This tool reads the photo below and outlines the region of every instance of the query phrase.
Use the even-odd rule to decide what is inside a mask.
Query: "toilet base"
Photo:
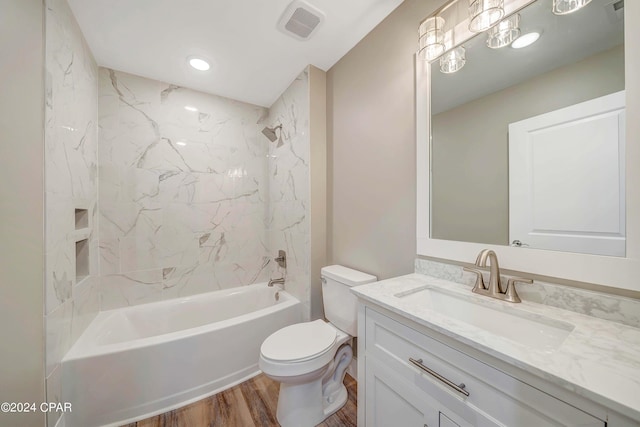
[[[322,393],[322,387],[321,378],[311,382],[302,384],[289,384],[281,383],[278,401],[276,417],[282,427],[293,427],[314,426],[322,422],[325,416],[320,397]]]
[[[310,374],[305,379],[316,378],[307,382],[281,382],[276,417],[282,427],[312,427],[317,425],[344,406],[348,398],[347,390],[343,382],[346,369],[352,358],[352,348],[346,343],[339,350],[329,366]]]
[[[324,419],[325,419],[339,410],[345,405],[348,399],[348,393],[346,387],[344,384],[332,395],[331,402],[329,398],[323,398]]]
[[[281,384],[280,389],[276,416],[278,421],[282,427],[310,427],[315,426],[342,408],[346,403],[348,398],[348,394],[345,386],[343,385],[330,396],[319,398],[322,393],[322,384],[321,379],[309,383],[297,385]]]

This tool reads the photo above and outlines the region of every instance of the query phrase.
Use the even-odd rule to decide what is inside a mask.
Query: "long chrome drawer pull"
[[[424,365],[422,359],[416,360],[412,358],[409,358],[409,361],[416,366],[427,373],[444,383],[458,392],[462,393],[466,396],[470,396],[470,393],[464,389],[466,384],[457,385],[441,375]]]

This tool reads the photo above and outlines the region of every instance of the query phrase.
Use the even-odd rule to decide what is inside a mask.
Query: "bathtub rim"
[[[189,338],[201,334],[225,328],[235,324],[251,320],[288,307],[302,303],[296,297],[282,289],[275,289],[279,294],[279,301],[270,306],[227,319],[190,328],[147,337],[100,345],[95,342],[95,335],[106,321],[114,316],[122,315],[127,311],[132,311],[143,307],[148,308],[155,305],[159,307],[178,303],[182,303],[200,298],[214,297],[218,298],[239,292],[250,293],[251,289],[266,287],[268,283],[264,282],[235,288],[231,288],[166,300],[112,309],[99,312],[89,325],[62,359],[62,363],[85,358],[113,354],[139,348],[147,347],[170,341]]]

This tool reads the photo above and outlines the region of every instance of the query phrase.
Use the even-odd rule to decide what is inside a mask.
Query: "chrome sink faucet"
[[[475,263],[476,266],[486,268],[487,260],[489,260],[490,266],[490,274],[488,288],[484,282],[483,275],[481,270],[470,268],[464,268],[465,271],[473,273],[477,275],[476,282],[472,292],[498,299],[518,304],[521,300],[517,293],[515,283],[534,283],[531,279],[516,277],[509,278],[507,282],[506,289],[502,289],[499,266],[496,253],[493,250],[485,249],[479,253]]]

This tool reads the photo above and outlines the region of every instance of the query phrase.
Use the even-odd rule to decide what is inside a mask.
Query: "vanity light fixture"
[[[504,16],[504,0],[469,0],[469,15],[470,19],[469,26],[469,30],[476,33],[484,31],[490,28],[500,21]]]
[[[456,48],[449,51],[440,58],[440,69],[442,73],[448,74],[453,73],[458,71],[465,65],[466,61],[466,55],[465,48],[461,46]]]
[[[517,49],[523,48],[529,46],[538,40],[541,34],[537,32],[532,32],[523,35],[519,37],[511,43],[511,47]]]
[[[486,43],[489,48],[495,49],[504,47],[510,44],[520,36],[520,31],[519,27],[520,21],[520,14],[514,14],[504,19],[487,31],[487,38]]]
[[[199,71],[208,71],[210,68],[210,63],[205,60],[201,58],[197,57],[189,57],[188,61],[191,67]]]
[[[419,47],[418,56],[424,60],[430,61],[441,55],[445,50],[444,37],[444,33],[443,29],[446,21],[441,17],[430,17],[422,22],[419,27]]]
[[[552,12],[557,15],[564,15],[569,14],[575,12],[584,7],[592,1],[590,0],[553,0]]]

